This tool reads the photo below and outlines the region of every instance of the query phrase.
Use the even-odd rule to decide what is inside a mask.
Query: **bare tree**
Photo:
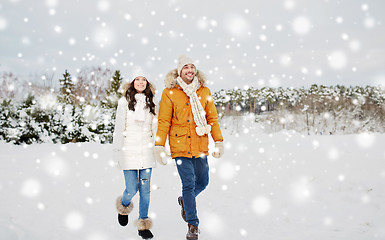
[[[110,81],[114,73],[114,71],[108,68],[104,68],[99,66],[95,67],[83,68],[78,74],[75,81],[75,87],[74,92],[77,99],[81,102],[96,105],[102,100],[106,98],[106,90],[108,89]]]
[[[0,99],[12,99],[16,96],[18,91],[20,91],[19,87],[19,80],[17,76],[10,72],[3,72],[1,76],[0,93]]]

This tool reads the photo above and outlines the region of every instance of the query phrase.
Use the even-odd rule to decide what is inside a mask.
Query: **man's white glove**
[[[224,153],[224,147],[223,142],[215,142],[215,148],[213,153],[212,154],[213,157],[218,158],[222,157],[222,156]]]
[[[167,163],[167,157],[169,157],[166,153],[165,147],[163,146],[155,146],[154,149],[154,154],[156,161],[160,163],[162,165],[166,165]]]

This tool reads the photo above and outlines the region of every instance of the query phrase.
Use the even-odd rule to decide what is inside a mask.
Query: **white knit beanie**
[[[132,71],[130,75],[130,77],[129,81],[131,81],[135,79],[136,77],[141,76],[146,78],[146,79],[148,78],[148,74],[145,73],[142,67],[138,66],[134,66]]]
[[[145,73],[143,69],[139,66],[134,66],[130,74],[129,73],[129,78],[124,80],[123,81],[119,89],[118,90],[121,94],[125,94],[125,93],[129,87],[130,84],[136,77],[141,76],[146,77],[144,78],[148,79],[148,74]]]
[[[188,64],[194,64],[192,65],[196,66],[193,60],[190,58],[184,55],[181,55],[178,60],[178,69],[177,67],[178,72],[178,76],[180,76],[180,73],[183,67]]]

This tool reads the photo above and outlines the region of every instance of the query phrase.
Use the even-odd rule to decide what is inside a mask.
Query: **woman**
[[[150,200],[150,183],[152,168],[156,165],[153,153],[154,136],[156,132],[156,126],[157,122],[155,110],[155,105],[153,101],[155,90],[151,84],[142,74],[135,76],[133,82],[122,84],[122,93],[123,97],[119,99],[116,115],[116,119],[113,142],[114,154],[119,166],[123,170],[125,181],[125,189],[122,196],[119,196],[116,203],[116,207],[118,212],[118,220],[121,226],[126,226],[129,221],[128,216],[134,206],[131,200],[139,190],[139,218],[136,222],[138,233],[143,239],[151,239],[153,235],[150,230],[152,226],[152,221],[148,216],[148,212]]]

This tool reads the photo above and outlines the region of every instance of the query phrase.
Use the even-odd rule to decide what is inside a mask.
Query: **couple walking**
[[[167,164],[167,156],[165,148],[165,143],[168,136],[170,146],[171,156],[175,161],[182,185],[182,196],[178,197],[178,202],[181,207],[181,215],[188,225],[188,231],[185,239],[198,239],[198,232],[199,220],[197,215],[196,198],[206,187],[209,181],[209,167],[207,159],[209,152],[208,146],[209,142],[208,137],[210,133],[215,143],[215,149],[212,155],[217,158],[221,157],[224,151],[223,140],[217,117],[217,112],[210,91],[205,85],[206,80],[204,75],[197,69],[193,61],[185,56],[181,56],[178,63],[178,67],[167,74],[165,82],[166,87],[163,91],[158,112],[153,100],[155,92],[153,87],[143,73],[137,73],[132,77],[133,81],[122,85],[123,97],[119,100],[116,115],[116,119],[113,142],[114,153],[119,165],[123,170],[125,181],[125,189],[122,195],[118,197],[116,204],[119,224],[123,226],[128,224],[129,220],[128,216],[135,206],[131,200],[139,190],[139,218],[135,223],[138,229],[138,234],[144,239],[152,239],[153,235],[150,230],[152,226],[152,221],[148,216],[150,197],[150,184],[152,169],[156,165],[155,160],[163,165]]]

